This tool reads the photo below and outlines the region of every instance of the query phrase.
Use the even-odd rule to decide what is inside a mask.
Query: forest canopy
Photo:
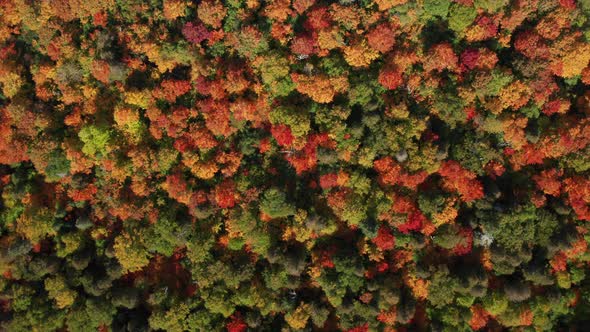
[[[587,329],[590,312],[590,225],[590,0],[105,0],[0,0],[0,331],[230,331],[546,331]]]

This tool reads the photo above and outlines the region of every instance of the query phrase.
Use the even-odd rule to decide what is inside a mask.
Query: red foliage
[[[97,192],[97,187],[93,184],[91,184],[86,187],[82,189],[71,189],[68,193],[69,196],[75,201],[85,201],[90,200],[94,197]]]
[[[236,202],[236,187],[235,183],[231,180],[226,180],[218,185],[215,190],[215,200],[217,204],[220,208],[230,208],[234,206]]]
[[[390,230],[388,227],[382,225],[378,230],[378,234],[377,235],[373,240],[374,243],[382,250],[389,250],[394,248],[395,243],[395,239]]]
[[[317,42],[317,38],[314,37],[314,34],[300,34],[294,38],[291,44],[291,50],[294,54],[303,55],[310,55],[316,53],[319,49]]]
[[[496,53],[495,53],[485,48],[478,49],[470,48],[464,51],[460,56],[461,66],[462,70],[472,70],[478,68],[482,68],[489,69],[493,68],[496,64],[498,60]]]
[[[480,182],[476,178],[476,174],[461,167],[459,163],[455,161],[444,161],[438,172],[443,178],[443,186],[448,190],[457,191],[465,202],[469,202],[483,197],[483,188]]]
[[[567,258],[566,254],[562,251],[557,252],[550,261],[550,264],[552,268],[555,272],[562,272],[567,270]]]
[[[476,49],[471,48],[466,50],[460,55],[461,64],[470,70],[474,69],[476,67],[479,56],[479,51]]]
[[[514,44],[515,49],[527,57],[532,58],[536,58],[547,59],[550,55],[550,51],[547,45],[543,42],[541,37],[535,32],[530,30],[528,30],[518,34],[515,39]]]
[[[403,77],[402,73],[397,68],[393,67],[386,67],[381,70],[379,74],[378,80],[381,85],[386,88],[390,90],[394,90],[403,84]]]
[[[425,222],[427,222],[427,218],[419,211],[414,211],[408,215],[407,219],[405,223],[397,226],[399,231],[405,234],[409,233],[411,231],[416,231],[420,230]]]
[[[338,186],[338,174],[334,173],[329,173],[331,174],[325,174],[320,176],[320,185],[322,189],[327,189]]]
[[[243,332],[247,330],[248,326],[244,321],[238,311],[231,316],[230,321],[226,324],[226,328],[228,332]]]
[[[547,103],[545,105],[542,111],[545,115],[550,116],[557,113],[566,113],[567,111],[570,107],[570,103],[569,101],[561,100],[557,99],[559,100],[554,100]]]
[[[191,83],[190,81],[172,80],[165,80],[161,83],[160,87],[154,90],[153,94],[155,98],[160,98],[172,103],[175,102],[176,98],[188,92],[192,89]]]
[[[332,23],[331,15],[327,7],[318,7],[311,10],[307,13],[307,19],[304,24],[304,27],[308,30],[318,30],[330,27]]]
[[[295,169],[297,174],[301,174],[305,171],[313,169],[317,164],[317,144],[313,141],[313,137],[310,137],[307,144],[304,146],[303,150],[296,153],[287,157],[287,159],[290,163]]]
[[[484,34],[482,37],[482,40],[492,38],[496,36],[498,32],[498,24],[491,18],[487,16],[483,16],[476,20],[476,25],[482,28],[483,28]]]
[[[324,268],[334,268],[335,266],[332,260],[332,256],[334,255],[336,249],[335,247],[331,247],[327,249],[325,249],[320,251],[318,256],[317,261],[320,266]]]
[[[290,129],[289,126],[282,124],[278,124],[280,125],[273,125],[271,128],[271,133],[279,145],[287,147],[292,145],[294,138]]]
[[[561,6],[569,10],[577,9],[576,8],[576,0],[559,0],[560,7]]]
[[[452,253],[458,256],[462,256],[467,254],[471,252],[473,243],[473,230],[470,228],[465,227],[465,228],[460,229],[459,234],[464,237],[464,241],[452,249]]]

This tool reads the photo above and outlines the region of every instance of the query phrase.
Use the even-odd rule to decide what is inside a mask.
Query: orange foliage
[[[501,105],[503,109],[510,108],[517,110],[526,105],[530,98],[530,92],[529,88],[525,84],[520,81],[516,81],[502,89],[499,96]]]
[[[288,17],[292,15],[292,10],[290,7],[290,0],[277,0],[271,2],[265,7],[264,11],[264,15],[273,20],[284,21],[288,19]]]
[[[502,126],[504,133],[504,139],[511,144],[511,147],[516,150],[520,150],[527,142],[525,133],[524,129],[525,129],[529,120],[525,117],[510,117],[502,121]]]
[[[228,153],[220,152],[215,159],[217,163],[223,165],[221,172],[225,177],[229,177],[234,175],[237,171],[241,163],[242,155],[238,152],[230,152]]]
[[[12,164],[27,160],[29,159],[26,153],[27,149],[25,144],[13,137],[11,126],[11,119],[10,115],[5,108],[0,108],[0,164]]]
[[[403,78],[402,73],[397,68],[393,67],[385,68],[381,70],[379,74],[378,80],[381,85],[386,88],[390,90],[394,90],[403,84]]]
[[[419,300],[425,300],[428,296],[428,289],[430,282],[427,280],[421,279],[409,273],[404,273],[404,281],[407,286],[412,290],[412,294]]]
[[[376,2],[380,11],[385,11],[395,6],[401,5],[407,2],[409,0],[378,0],[374,1]]]
[[[561,183],[559,177],[563,175],[563,171],[558,171],[555,169],[551,169],[549,170],[545,170],[540,173],[533,176],[533,179],[536,183],[539,188],[546,194],[553,196],[559,196],[561,192]]]
[[[295,9],[298,14],[302,14],[304,12],[314,4],[316,0],[293,0],[292,3],[293,8]]]
[[[92,62],[92,73],[95,78],[99,81],[105,84],[109,84],[110,67],[109,65],[106,61],[96,60]]]
[[[454,51],[449,43],[443,43],[435,46],[429,51],[427,56],[424,61],[424,69],[427,71],[434,71],[432,70],[441,71],[447,69],[453,71],[458,68],[458,58]]]
[[[172,103],[176,101],[176,98],[188,92],[192,89],[191,83],[189,81],[169,80],[164,80],[158,88],[153,91],[153,96],[156,98],[160,98]]]
[[[348,87],[348,83],[346,77],[338,77],[332,78],[325,76],[310,76],[294,73],[290,75],[296,86],[297,90],[301,93],[309,96],[313,100],[319,103],[328,103],[332,101],[336,93],[344,92]]]
[[[379,174],[379,180],[382,184],[391,185],[401,185],[414,190],[428,177],[428,173],[424,171],[418,172],[414,174],[409,174],[402,169],[401,165],[388,156],[374,161],[374,168]]]
[[[567,270],[567,257],[565,253],[562,251],[558,251],[553,257],[550,261],[550,264],[554,272],[562,272]]]
[[[483,188],[480,182],[476,179],[476,175],[470,171],[463,168],[461,166],[457,161],[444,161],[438,172],[443,178],[443,186],[448,190],[457,191],[465,202],[469,202],[483,197]]]
[[[382,23],[377,26],[370,31],[367,35],[367,40],[370,47],[382,53],[386,53],[392,49],[395,42],[395,35],[394,30],[390,24],[386,23]]]
[[[469,326],[474,330],[479,330],[486,326],[490,316],[481,305],[477,304],[473,305],[470,309],[471,313],[471,318],[469,322]]]
[[[564,190],[568,195],[567,200],[579,219],[582,220],[590,221],[590,179],[580,176],[564,179]]]
[[[528,326],[532,325],[534,316],[533,312],[529,309],[527,308],[520,313],[520,325],[523,326]]]
[[[208,99],[196,102],[199,107],[201,112],[205,118],[206,127],[216,136],[228,136],[238,130],[230,124],[230,115],[228,102],[226,100],[218,101],[208,98]]]
[[[396,307],[394,306],[387,310],[382,310],[377,317],[377,320],[387,325],[395,325],[396,321]]]

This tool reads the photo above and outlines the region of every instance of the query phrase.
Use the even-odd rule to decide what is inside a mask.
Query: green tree
[[[294,215],[296,212],[295,206],[287,201],[287,198],[285,193],[276,188],[272,188],[265,191],[263,195],[262,199],[260,203],[260,208],[262,212],[266,214],[272,218],[282,218]]]

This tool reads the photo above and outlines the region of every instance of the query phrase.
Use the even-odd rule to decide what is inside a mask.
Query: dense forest
[[[590,0],[0,0],[0,330],[14,332],[45,331],[237,331],[588,331],[590,320]]]

